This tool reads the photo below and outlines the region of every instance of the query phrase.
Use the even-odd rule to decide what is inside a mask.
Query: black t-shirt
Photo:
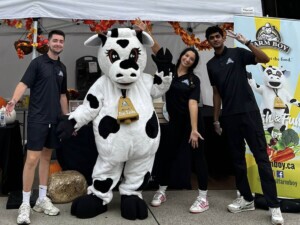
[[[193,99],[199,102],[200,96],[200,80],[196,75],[192,73],[193,74],[186,74],[179,77],[175,74],[172,81],[171,85],[169,89],[166,93],[166,104],[168,113],[170,116],[170,118],[187,117],[185,118],[189,117],[189,110],[188,103],[190,99]]]
[[[223,105],[222,114],[223,116],[230,115],[258,110],[258,107],[252,90],[248,82],[247,76],[246,65],[256,64],[255,57],[253,53],[245,49],[241,48],[229,48],[225,47],[223,53],[220,55],[215,55],[212,59],[208,61],[207,66],[208,75],[210,80],[211,85],[216,87],[222,99],[222,107]]]
[[[28,114],[28,122],[42,123],[49,124],[53,124],[57,123],[58,118],[61,114],[60,95],[67,93],[67,86],[66,81],[67,77],[66,68],[64,64],[58,60],[51,60],[46,53],[32,60],[25,73],[21,80],[25,84],[30,88],[30,100]]]

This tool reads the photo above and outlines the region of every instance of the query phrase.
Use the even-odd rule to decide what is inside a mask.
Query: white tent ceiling
[[[167,0],[80,0],[0,0],[0,19],[6,19],[29,18],[37,18],[41,17],[67,19],[82,19],[105,20],[132,20],[138,17],[144,20],[157,21],[179,21],[186,22],[190,21],[197,22],[233,22],[233,15],[238,15],[243,14],[255,16],[262,16],[262,9],[261,0],[183,0],[181,1]]]

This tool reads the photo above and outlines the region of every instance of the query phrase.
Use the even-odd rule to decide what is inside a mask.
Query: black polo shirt
[[[66,81],[67,77],[66,68],[64,64],[59,60],[53,60],[47,56],[49,54],[44,54],[32,60],[25,73],[21,80],[25,84],[30,88],[30,100],[28,114],[28,122],[42,123],[49,124],[55,124],[58,118],[61,114],[60,95],[67,93],[67,86]]]
[[[171,85],[169,89],[166,93],[166,104],[168,113],[172,118],[185,117],[189,117],[189,110],[188,103],[190,99],[193,99],[199,102],[200,96],[200,80],[197,76],[192,73],[193,74],[186,74],[178,77],[176,73],[174,76]]]
[[[258,109],[254,94],[248,82],[247,76],[246,65],[256,64],[255,58],[254,54],[250,51],[242,48],[229,48],[225,47],[221,55],[215,55],[212,59],[208,61],[207,66],[208,75],[210,80],[211,85],[216,87],[219,92],[222,99],[222,114],[223,116],[246,112],[253,111]]]

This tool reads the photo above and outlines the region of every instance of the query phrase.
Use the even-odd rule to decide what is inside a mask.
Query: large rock
[[[52,200],[52,202],[57,203],[67,203],[73,201],[74,199],[87,193],[87,183],[83,175],[80,173],[74,170],[69,170],[67,171],[62,171],[52,174],[49,178],[48,191],[48,195]]]

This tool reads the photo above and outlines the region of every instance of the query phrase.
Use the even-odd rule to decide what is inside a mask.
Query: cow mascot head
[[[172,55],[168,50],[164,53],[162,49],[153,58],[159,69],[154,76],[143,72],[147,62],[146,46],[153,46],[153,40],[147,33],[126,28],[120,28],[109,31],[105,34],[97,34],[86,40],[85,45],[99,47],[98,56],[99,64],[103,74],[90,88],[82,104],[74,111],[58,126],[58,134],[61,139],[65,139],[83,126],[92,121],[96,144],[99,155],[95,164],[92,176],[93,182],[88,188],[88,194],[80,197],[72,202],[71,213],[79,218],[90,218],[105,212],[113,197],[113,188],[119,183],[119,191],[121,195],[121,215],[125,218],[131,220],[147,218],[148,214],[147,206],[142,197],[142,191],[149,179],[160,138],[160,132],[158,120],[153,105],[153,98],[161,97],[168,89],[171,83]]]
[[[257,84],[253,78],[250,79],[249,82],[253,90],[260,94],[262,97],[262,99],[260,107],[263,118],[265,129],[267,129],[272,136],[276,136],[282,132],[286,129],[286,122],[289,116],[290,106],[291,104],[295,105],[299,107],[300,105],[298,100],[293,97],[285,87],[286,77],[289,76],[289,71],[279,68],[275,66],[268,66],[267,68],[263,67],[263,76],[264,84],[261,85]]]
[[[264,72],[262,73],[264,73],[263,77],[265,85],[272,89],[279,89],[283,87],[285,80],[285,74],[288,73],[286,70],[282,70],[277,67],[273,66],[270,66],[265,68],[263,66]]]
[[[145,32],[140,32],[130,29],[124,28],[122,29],[114,29],[110,31],[105,35],[101,34],[95,35],[88,39],[85,43],[86,46],[97,46],[101,45],[98,52],[98,59],[99,65],[105,75],[109,77],[120,89],[128,89],[140,78],[141,74],[144,70],[147,62],[147,55],[146,51],[145,46],[152,46],[153,42],[152,38]]]

